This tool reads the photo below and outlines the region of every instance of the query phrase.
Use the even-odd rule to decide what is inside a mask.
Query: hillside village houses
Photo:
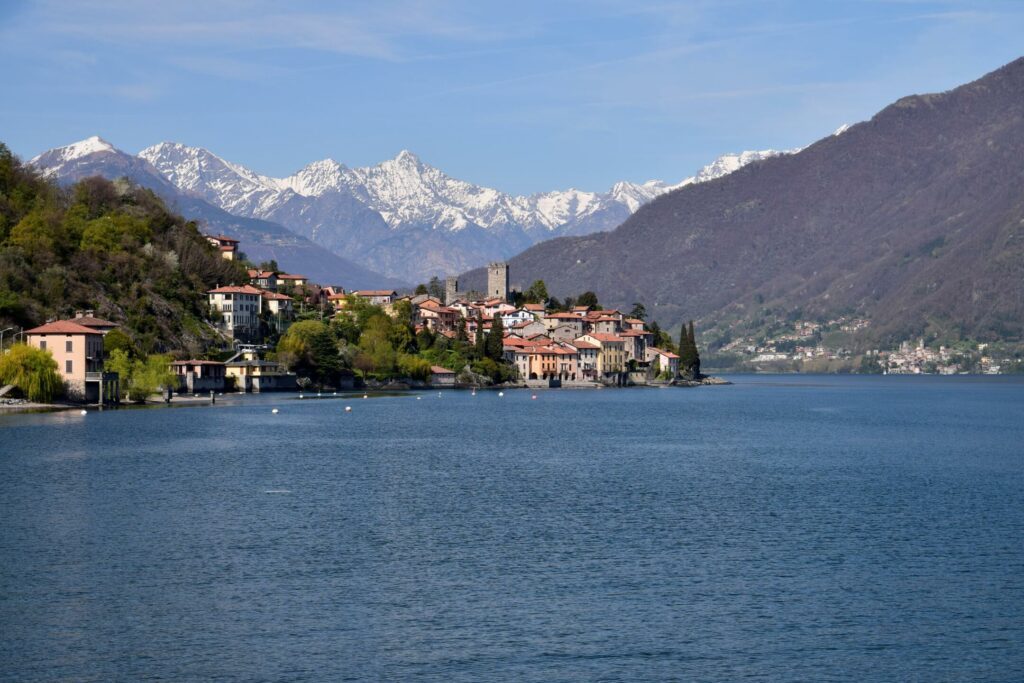
[[[580,305],[569,311],[547,311],[543,304],[512,305],[507,263],[491,263],[488,268],[487,294],[459,291],[456,278],[447,278],[444,300],[426,294],[401,296],[394,290],[356,290],[349,293],[339,286],[320,286],[303,276],[262,269],[248,270],[249,282],[215,287],[206,292],[214,325],[241,350],[226,362],[196,359],[173,360],[169,369],[178,377],[177,391],[193,393],[224,390],[233,386],[242,391],[295,388],[296,377],[271,361],[261,359],[251,342],[261,342],[267,334],[283,334],[296,315],[296,305],[316,307],[326,316],[347,315],[346,304],[350,296],[359,297],[393,315],[398,301],[409,301],[414,328],[454,338],[463,325],[469,343],[474,343],[478,334],[489,332],[499,318],[504,331],[503,352],[506,360],[517,369],[519,378],[528,382],[622,384],[643,379],[650,369],[678,373],[678,356],[653,347],[653,336],[643,322],[613,310],[594,310]],[[117,401],[120,394],[117,374],[103,372],[103,336],[117,325],[85,311],[73,319],[54,321],[24,332],[28,344],[52,351],[69,398],[90,402]],[[227,259],[236,257],[239,240],[219,235],[206,237]],[[457,371],[434,366],[431,373],[435,384],[453,385]]]

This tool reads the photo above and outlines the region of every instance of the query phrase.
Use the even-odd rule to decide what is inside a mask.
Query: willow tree
[[[25,344],[15,344],[4,355],[0,356],[0,385],[13,384],[30,400],[38,402],[50,402],[63,391],[63,385],[58,370],[58,366],[50,351],[36,348]]]

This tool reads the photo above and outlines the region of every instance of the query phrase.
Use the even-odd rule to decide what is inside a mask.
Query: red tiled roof
[[[234,238],[223,235],[206,235],[206,237],[216,240],[226,242],[231,242],[236,244],[239,243],[239,240]]]
[[[529,311],[544,311],[546,307],[542,304],[532,304],[528,303],[523,306],[523,308]]]
[[[69,320],[61,320],[47,323],[41,326],[26,331],[25,334],[81,334],[102,335],[101,332],[79,324]]]
[[[208,294],[215,293],[224,293],[253,294],[258,295],[262,294],[262,290],[249,285],[245,285],[241,286],[226,286],[206,291]]]
[[[599,349],[599,346],[585,341],[580,340],[576,340],[570,343],[578,349]]]
[[[630,329],[619,332],[619,336],[626,337],[632,337],[645,336],[651,333],[641,330]]]
[[[261,290],[261,293],[264,298],[271,300],[291,300],[291,297],[283,294]]]
[[[208,360],[180,360],[171,362],[170,365],[201,365],[220,366],[225,364],[223,362]]]
[[[591,333],[586,336],[588,336],[603,342],[620,342],[624,341],[621,336],[615,334],[607,333]]]
[[[355,295],[364,297],[383,296],[390,296],[398,294],[393,290],[358,290],[354,292]]]
[[[549,319],[569,319],[577,321],[581,321],[583,319],[577,314],[566,312],[560,312],[556,313],[547,314],[545,317]]]
[[[247,271],[249,278],[255,278],[259,279],[268,278],[275,276],[275,271],[262,271],[251,269]]]
[[[301,275],[289,274],[282,273],[278,275],[278,279],[285,279],[298,280],[300,279],[305,280],[309,279],[305,276]]]
[[[450,369],[439,366],[433,365],[435,366],[431,366],[431,372],[434,374],[455,374],[455,371]]]
[[[641,320],[636,318],[626,318],[624,322],[631,324],[638,324],[643,325],[645,322]]]

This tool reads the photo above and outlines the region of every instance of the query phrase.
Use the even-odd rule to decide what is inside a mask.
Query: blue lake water
[[[322,400],[266,396],[202,407],[0,416],[0,679],[4,681],[279,680],[611,681],[691,680],[1024,681],[1024,382],[1009,378],[807,377],[736,377],[733,387],[640,390],[519,391]]]

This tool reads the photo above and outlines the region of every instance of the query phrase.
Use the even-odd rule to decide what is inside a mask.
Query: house
[[[521,308],[510,311],[503,312],[499,314],[502,320],[503,326],[507,329],[512,327],[522,322],[535,322],[535,317],[530,311],[525,308]]]
[[[70,320],[59,320],[25,331],[26,343],[36,348],[50,351],[57,364],[64,386],[65,396],[71,400],[92,403],[119,402],[119,379],[117,373],[107,373],[103,371],[103,333]]]
[[[208,242],[219,250],[222,257],[228,260],[235,260],[238,250],[239,240],[222,235],[205,235]]]
[[[456,375],[455,371],[444,367],[434,365],[431,368],[431,378],[430,383],[434,386],[455,386]]]
[[[597,373],[598,377],[608,378],[612,375],[624,372],[626,360],[625,340],[616,334],[593,332],[580,336],[580,340],[599,346],[597,361]]]
[[[667,370],[673,378],[679,375],[679,357],[677,354],[651,346],[647,348],[647,360],[659,375]]]
[[[562,342],[570,342],[578,337],[581,333],[577,326],[570,324],[562,324],[547,331],[548,335],[554,340]]]
[[[431,297],[414,306],[414,324],[422,325],[434,332],[455,330],[460,316],[457,310],[446,306]]]
[[[273,271],[268,271],[249,269],[247,272],[251,285],[264,290],[273,291],[277,291],[278,285],[278,274]]]
[[[619,336],[623,338],[625,342],[626,360],[631,360],[642,363],[647,363],[646,351],[648,340],[652,335],[646,331],[633,329],[627,329],[620,332]]]
[[[76,311],[75,317],[72,321],[78,324],[89,328],[99,332],[105,334],[119,325],[111,321],[95,317],[93,309],[84,311]]]
[[[277,274],[278,287],[283,288],[292,289],[306,286],[310,282],[308,277],[301,275],[282,273]]]
[[[246,393],[297,389],[297,379],[295,374],[284,372],[279,363],[260,359],[258,353],[254,350],[248,349],[237,354],[225,363],[226,376],[232,380],[235,389]]]
[[[545,312],[545,305],[540,303],[532,304],[534,303],[528,303],[523,305],[523,309],[527,311],[536,318],[544,317]]]
[[[226,367],[223,362],[207,360],[181,360],[170,363],[170,369],[178,378],[177,391],[181,393],[203,393],[211,391],[223,392],[225,388]]]
[[[629,330],[638,330],[642,331],[645,329],[645,325],[644,321],[636,318],[626,318],[623,322],[623,328]]]
[[[289,319],[294,315],[294,303],[292,298],[284,294],[264,290],[261,294],[264,303],[271,314]]]
[[[556,312],[545,315],[541,320],[548,330],[552,330],[560,326],[567,325],[577,332],[575,336],[581,335],[586,331],[583,318],[573,313],[565,312]]]
[[[214,288],[207,292],[211,310],[220,315],[219,327],[223,333],[232,338],[254,338],[259,336],[260,315],[262,308],[262,291],[250,285],[232,286]]]
[[[604,315],[602,316],[592,316],[588,317],[589,327],[589,331],[597,333],[612,334],[618,334],[622,329],[621,318],[614,315]]]
[[[535,320],[524,321],[505,328],[507,332],[523,338],[527,338],[545,333],[546,329],[543,324]]]
[[[578,358],[578,372],[580,379],[597,380],[597,374],[598,354],[600,349],[599,345],[577,339],[570,343],[577,350]]]
[[[372,305],[380,306],[384,306],[392,303],[397,296],[397,292],[393,290],[358,290],[353,292],[354,295],[365,300]]]

